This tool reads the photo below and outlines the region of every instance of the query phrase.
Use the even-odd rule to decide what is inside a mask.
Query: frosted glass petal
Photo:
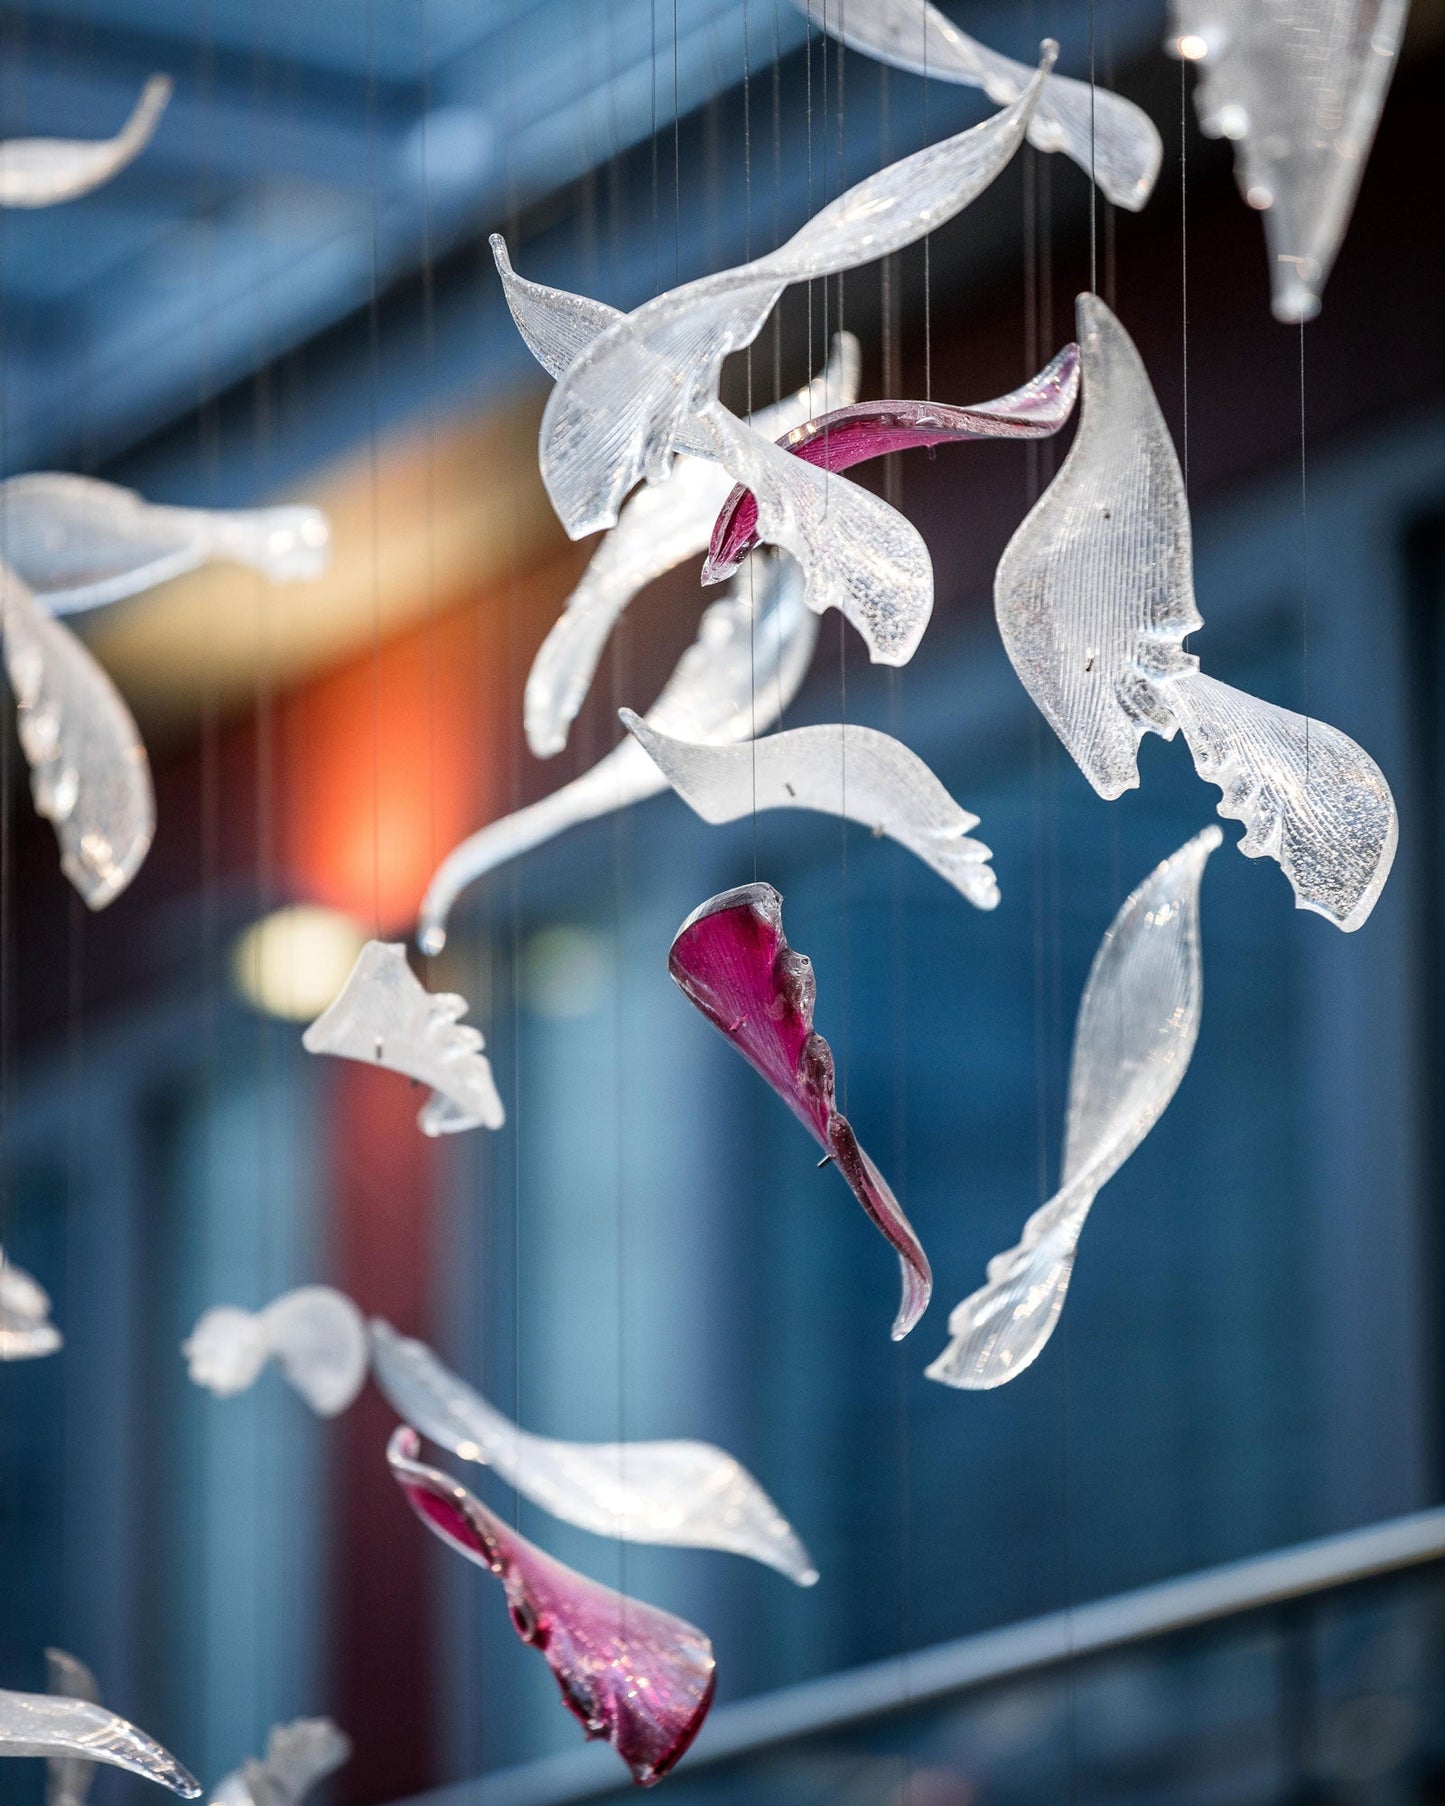
[[[844,471],[859,463],[900,450],[993,438],[1041,438],[1059,431],[1071,414],[1078,391],[1078,347],[1070,344],[1023,387],[997,400],[962,407],[926,401],[872,401],[838,407],[776,438],[777,443],[794,456],[833,472]],[[744,486],[734,485],[719,513],[710,538],[708,570],[712,577],[728,573],[757,541],[757,504]]]
[[[827,1041],[813,1030],[815,983],[810,960],[790,948],[782,930],[782,897],[770,884],[755,882],[710,899],[693,912],[675,936],[669,956],[669,973],[691,1002],[762,1075],[826,1151],[873,1222],[898,1254],[902,1271],[903,1297],[891,1333],[896,1341],[907,1334],[926,1308],[933,1286],[927,1258],[900,1205],[836,1107],[833,1057]]]
[[[735,741],[770,727],[796,695],[811,661],[818,631],[816,618],[805,607],[802,574],[789,558],[758,553],[735,580],[727,596],[704,611],[695,643],[686,650],[645,720],[666,730],[705,741]],[[554,793],[490,825],[465,840],[446,857],[431,880],[419,914],[418,941],[425,953],[436,954],[445,943],[447,919],[460,893],[485,874],[569,828],[663,791],[667,781],[635,742],[627,737],[594,767]]]
[[[305,1032],[302,1043],[310,1053],[327,1054],[374,1063],[433,1087],[433,1094],[418,1116],[419,1127],[432,1136],[479,1127],[500,1128],[505,1119],[480,1031],[458,1022],[469,1006],[458,994],[429,994],[409,968],[402,943],[366,943],[339,996]]]
[[[46,1806],[85,1806],[93,1783],[95,1765],[93,1761],[74,1755],[50,1756],[47,1763]],[[93,1673],[85,1663],[61,1650],[49,1648],[45,1651],[49,1694],[99,1704],[99,1688]]]
[[[149,141],[170,98],[173,85],[168,75],[151,75],[128,121],[115,137],[105,140],[18,139],[0,142],[0,206],[31,208],[44,207],[75,199],[107,182],[140,153]]]
[[[401,1336],[387,1323],[374,1319],[370,1325],[374,1378],[399,1416],[454,1454],[489,1466],[521,1494],[552,1515],[601,1536],[645,1544],[718,1549],[746,1556],[772,1567],[800,1585],[812,1585],[818,1577],[810,1556],[768,1495],[740,1463],[720,1448],[697,1441],[578,1443],[536,1436],[519,1428],[439,1361],[427,1344]]]
[[[724,823],[770,808],[799,808],[843,816],[905,846],[978,908],[994,909],[1000,898],[988,848],[967,836],[979,819],[959,806],[925,763],[896,739],[870,728],[848,724],[807,726],[737,746],[704,745],[661,734],[626,708],[619,716],[682,799],[709,823]]]
[[[326,517],[315,508],[290,506],[238,512],[149,505],[136,493],[93,478],[42,472],[0,482],[0,557],[52,615],[92,608],[135,594],[212,560],[231,560],[254,568],[273,581],[314,579],[327,567],[330,533]]]
[[[556,511],[572,538],[614,524],[624,497],[645,476],[655,482],[667,474],[674,450],[687,449],[687,419],[715,400],[722,359],[753,341],[784,287],[872,262],[918,239],[950,219],[989,185],[1021,143],[1056,46],[1045,45],[1040,72],[1017,100],[984,123],[891,164],[827,205],[778,250],[742,266],[706,276],[664,293],[597,332],[560,378],[548,402],[541,429],[540,467]]]
[[[1194,1050],[1203,1002],[1199,934],[1199,887],[1205,863],[1223,835],[1210,826],[1161,864],[1122,906],[1095,956],[1079,1009],[1072,1054],[1062,1188],[1027,1220],[1020,1244],[989,1261],[985,1286],[956,1306],[949,1319],[950,1344],[926,1371],[928,1377],[962,1389],[992,1389],[1014,1378],[1035,1360],[1055,1328],[1070,1283],[1078,1238],[1096,1194],[1153,1127],[1177,1089]]]
[[[0,1691],[0,1757],[82,1758],[115,1766],[161,1784],[187,1799],[198,1797],[202,1791],[198,1782],[161,1746],[124,1719],[85,1699]]]
[[[998,105],[1016,100],[1034,72],[1028,66],[993,51],[968,36],[925,0],[794,0],[812,23],[857,51],[891,65],[937,80],[981,88]],[[1162,149],[1159,133],[1142,109],[1108,90],[1055,74],[1047,80],[1028,130],[1029,141],[1044,152],[1062,151],[1093,177],[1110,202],[1136,212],[1147,202],[1159,171]]]
[[[349,1738],[328,1718],[321,1717],[272,1726],[264,1760],[249,1759],[225,1777],[210,1791],[210,1806],[298,1806],[317,1786],[349,1760],[353,1748]]]
[[[10,1263],[0,1248],[0,1361],[31,1359],[54,1353],[62,1346],[62,1336],[50,1320],[51,1301],[44,1289],[26,1272]]]
[[[345,1294],[325,1286],[305,1286],[284,1294],[256,1314],[231,1306],[216,1306],[204,1313],[182,1347],[192,1380],[222,1398],[249,1389],[268,1359],[276,1359],[288,1380],[318,1415],[331,1418],[347,1408],[359,1392],[367,1373],[368,1345],[362,1314]]]
[[[1169,48],[1201,66],[1195,101],[1203,131],[1235,142],[1236,179],[1249,205],[1262,211],[1270,262],[1273,312],[1283,322],[1300,322],[1318,314],[1323,289],[1347,227],[1397,58],[1409,0],[1173,0],[1174,29]]]
[[[523,1641],[540,1649],[557,1679],[564,1702],[591,1738],[605,1738],[617,1751],[639,1784],[651,1785],[668,1772],[690,1746],[712,1703],[716,1667],[708,1637],[680,1618],[591,1581],[534,1547],[447,1475],[416,1462],[419,1445],[415,1432],[403,1426],[394,1433],[387,1453],[392,1472],[414,1510],[443,1541],[502,1579],[513,1624]]]
[[[30,767],[35,809],[54,824],[66,875],[92,910],[106,906],[130,883],[150,847],[155,825],[154,796],[146,753],[132,716],[109,678],[74,634],[47,614],[13,573],[0,566],[0,624],[3,628],[5,662],[17,703],[19,737]]]

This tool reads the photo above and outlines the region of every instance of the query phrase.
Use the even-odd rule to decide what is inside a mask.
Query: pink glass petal
[[[810,959],[790,949],[782,930],[780,893],[766,883],[756,882],[712,898],[691,915],[676,935],[669,956],[669,972],[686,996],[768,1081],[832,1158],[871,1220],[899,1254],[903,1280],[902,1302],[891,1333],[896,1341],[909,1333],[928,1304],[933,1284],[928,1260],[898,1201],[836,1107],[834,1061],[828,1042],[813,1030],[815,983]]]
[[[607,1588],[571,1570],[524,1539],[445,1473],[416,1462],[420,1441],[415,1431],[404,1425],[393,1434],[387,1452],[391,1471],[413,1509],[443,1540],[502,1579],[513,1624],[522,1640],[541,1649],[558,1682],[565,1703],[591,1738],[605,1738],[625,1761],[638,1785],[649,1786],[662,1778],[689,1748],[711,1705],[716,1680],[712,1645],[701,1631],[671,1614]]]
[[[996,400],[964,407],[924,401],[879,400],[840,408],[812,420],[776,440],[780,447],[814,465],[835,472],[895,451],[993,438],[1036,439],[1058,433],[1073,411],[1079,387],[1079,347],[1072,342],[1021,388]],[[734,486],[714,525],[703,581],[713,583],[733,572],[757,541],[757,506],[752,493],[741,484]]]

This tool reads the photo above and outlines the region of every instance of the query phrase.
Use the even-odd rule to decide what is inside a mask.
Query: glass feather
[[[329,1718],[319,1717],[276,1725],[270,1730],[264,1760],[249,1759],[211,1788],[209,1806],[298,1806],[319,1784],[351,1759],[352,1741]]]
[[[47,1760],[46,1806],[86,1806],[93,1782],[95,1763],[78,1755],[53,1755]],[[78,1699],[96,1705],[100,1703],[98,1683],[89,1667],[74,1656],[55,1648],[45,1650],[49,1693],[54,1696]]]
[[[159,1784],[190,1800],[202,1793],[200,1785],[168,1751],[129,1722],[88,1699],[0,1690],[0,1757],[80,1758],[117,1767]]]
[[[369,1345],[361,1312],[347,1295],[327,1286],[306,1286],[287,1292],[257,1313],[230,1306],[217,1306],[205,1312],[182,1347],[192,1381],[223,1398],[249,1389],[268,1360],[275,1360],[291,1385],[318,1415],[331,1418],[352,1404],[366,1378]]]
[[[50,1319],[51,1301],[44,1289],[24,1270],[10,1263],[0,1247],[0,1362],[37,1358],[56,1352],[63,1344],[63,1338]]]
[[[169,76],[158,74],[150,76],[132,113],[118,134],[106,140],[19,139],[0,142],[0,207],[39,208],[73,200],[108,182],[143,150],[151,138],[170,99],[173,84]]]

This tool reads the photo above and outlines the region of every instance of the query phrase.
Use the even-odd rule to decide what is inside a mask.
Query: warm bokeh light
[[[341,989],[365,940],[364,930],[353,918],[339,911],[314,905],[297,905],[276,910],[250,926],[238,937],[233,954],[233,975],[238,990],[257,1008],[288,1021],[309,1021],[325,1009]]]
[[[1180,58],[1187,61],[1201,61],[1208,55],[1209,44],[1202,36],[1195,34],[1183,34],[1176,41],[1176,51]]]

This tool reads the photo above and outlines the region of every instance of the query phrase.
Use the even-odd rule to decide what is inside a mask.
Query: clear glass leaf
[[[268,1360],[275,1359],[289,1382],[318,1415],[331,1418],[346,1409],[359,1393],[368,1369],[368,1344],[363,1316],[349,1297],[328,1286],[305,1286],[282,1295],[258,1313],[231,1306],[217,1306],[205,1312],[182,1347],[192,1381],[222,1398],[249,1389]]]
[[[1095,955],[1077,1018],[1070,1074],[1062,1185],[1057,1193],[1028,1219],[1020,1243],[989,1261],[985,1286],[957,1305],[949,1318],[950,1343],[926,1371],[928,1377],[954,1387],[987,1391],[1013,1379],[1037,1359],[1059,1319],[1071,1277],[1079,1235],[1097,1193],[1147,1135],[1177,1090],[1195,1048],[1202,1006],[1198,894],[1205,862],[1223,838],[1220,829],[1211,825],[1160,865],[1123,904]]]
[[[0,1690],[0,1757],[64,1758],[73,1756],[118,1767],[164,1786],[190,1800],[202,1794],[200,1784],[159,1744],[125,1720],[89,1700]]]
[[[520,1493],[553,1516],[601,1536],[639,1543],[724,1550],[762,1562],[805,1587],[819,1578],[810,1556],[766,1492],[739,1462],[720,1448],[697,1441],[578,1443],[537,1436],[522,1430],[442,1364],[425,1343],[400,1336],[389,1324],[374,1318],[370,1326],[374,1378],[400,1417],[455,1455],[488,1465]]]
[[[459,994],[429,994],[408,966],[403,944],[367,941],[338,997],[304,1033],[303,1044],[309,1053],[334,1055],[379,1065],[433,1087],[433,1094],[417,1117],[423,1132],[432,1136],[479,1127],[500,1128],[506,1118],[479,1031],[458,1021],[470,1006]]]
[[[115,137],[105,140],[18,139],[0,142],[0,207],[41,208],[78,198],[110,180],[146,147],[170,99],[173,83],[168,75],[151,75],[128,121]]]
[[[416,1462],[420,1442],[412,1429],[400,1427],[387,1448],[391,1472],[419,1517],[448,1544],[501,1579],[514,1627],[523,1641],[541,1650],[558,1682],[564,1702],[591,1738],[604,1738],[618,1752],[639,1785],[651,1785],[667,1773],[690,1746],[711,1705],[716,1680],[712,1645],[701,1631],[665,1611],[608,1589],[566,1567],[528,1542],[447,1475]]]
[[[28,1273],[9,1262],[0,1247],[0,1362],[36,1358],[56,1352],[63,1345],[63,1338],[50,1319],[51,1301],[47,1293]]]
[[[790,948],[782,930],[782,897],[770,884],[755,882],[710,899],[694,911],[675,936],[669,956],[669,973],[690,1001],[761,1074],[826,1151],[877,1228],[898,1254],[902,1271],[902,1302],[891,1333],[896,1341],[907,1335],[927,1306],[932,1283],[928,1260],[897,1200],[836,1107],[833,1057],[827,1041],[813,1030],[815,983],[810,960]]]
[[[46,1806],[86,1806],[93,1782],[95,1766],[94,1761],[71,1755],[50,1756],[47,1763]],[[49,1694],[99,1704],[99,1688],[94,1675],[87,1665],[68,1653],[54,1648],[45,1650]]]
[[[210,1792],[210,1806],[298,1806],[321,1782],[345,1764],[352,1754],[352,1742],[329,1718],[300,1719],[271,1727],[264,1760],[249,1759],[221,1780]]]
[[[660,733],[626,708],[620,718],[680,797],[708,823],[725,823],[771,808],[800,808],[847,818],[903,845],[978,908],[993,909],[1000,897],[987,846],[967,836],[979,819],[959,806],[925,763],[897,740],[876,730],[851,724],[810,725],[736,746],[704,745]]]
[[[980,88],[998,105],[1016,100],[1034,73],[1027,65],[993,51],[967,35],[926,0],[794,0],[812,23],[853,49],[882,62],[932,79]],[[1090,176],[1113,204],[1134,211],[1141,209],[1152,192],[1162,157],[1161,137],[1146,113],[1134,103],[1089,82],[1053,75],[1046,82],[1028,129],[1029,141],[1042,152],[1063,151]]]

